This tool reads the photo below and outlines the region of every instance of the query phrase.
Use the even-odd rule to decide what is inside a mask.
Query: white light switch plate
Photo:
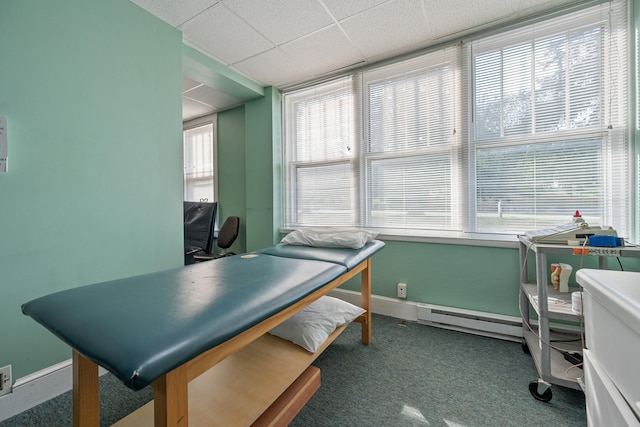
[[[0,397],[11,392],[13,383],[12,378],[11,365],[7,365],[7,366],[0,368]]]
[[[0,115],[0,172],[7,172],[8,152],[7,125],[6,117]]]

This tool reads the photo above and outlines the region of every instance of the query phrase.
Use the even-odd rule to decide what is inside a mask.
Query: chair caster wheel
[[[547,382],[541,379],[540,379],[529,382],[529,390],[532,396],[536,399],[543,402],[549,402],[552,398],[552,394],[551,385]]]

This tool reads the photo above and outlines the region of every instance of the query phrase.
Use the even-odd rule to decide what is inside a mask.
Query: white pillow
[[[378,233],[359,229],[347,228],[313,228],[302,228],[294,231],[285,236],[280,242],[284,244],[295,245],[302,245],[316,247],[324,247],[345,248],[359,249],[377,237]]]
[[[271,330],[269,333],[294,343],[313,353],[325,342],[328,337],[336,328],[352,321],[365,312],[366,310],[339,299],[327,296],[323,296],[319,299]]]

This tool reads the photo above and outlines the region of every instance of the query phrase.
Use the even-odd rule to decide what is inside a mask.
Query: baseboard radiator
[[[496,314],[428,304],[417,303],[417,323],[433,326],[497,338],[515,341],[521,341],[522,337],[522,320],[518,317],[508,316]]]

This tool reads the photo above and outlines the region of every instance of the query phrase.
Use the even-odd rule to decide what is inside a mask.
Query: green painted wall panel
[[[279,117],[280,113],[279,102],[279,94],[274,88],[266,88],[265,97],[246,103],[246,161],[248,174],[247,179],[246,198],[247,214],[247,250],[254,250],[273,245],[274,237],[274,184],[275,180],[273,143],[279,139],[276,133],[280,130],[274,126],[275,117]]]
[[[373,260],[372,290],[375,295],[393,298],[397,295],[396,285],[400,282],[407,283],[407,300],[509,315],[518,315],[517,303],[519,270],[518,265],[518,252],[512,249],[391,241],[387,241],[386,246]],[[359,291],[359,281],[352,280],[343,287],[350,290]]]
[[[246,227],[247,223],[246,210],[246,190],[247,172],[245,164],[245,107],[240,107],[222,112],[217,114],[218,139],[217,143],[218,153],[218,166],[219,218],[221,222],[228,216],[239,216],[241,223],[239,235],[231,249],[234,253],[241,253],[246,251]]]
[[[7,116],[9,144],[9,173],[0,174],[0,269],[0,322],[3,326],[3,344],[0,353],[0,366],[12,364],[15,379],[70,357],[70,349],[19,310],[22,302],[62,289],[174,267],[182,263],[181,34],[126,0],[99,1],[95,0],[12,0],[3,2],[0,17],[0,43],[3,55],[0,77],[0,115]]]

